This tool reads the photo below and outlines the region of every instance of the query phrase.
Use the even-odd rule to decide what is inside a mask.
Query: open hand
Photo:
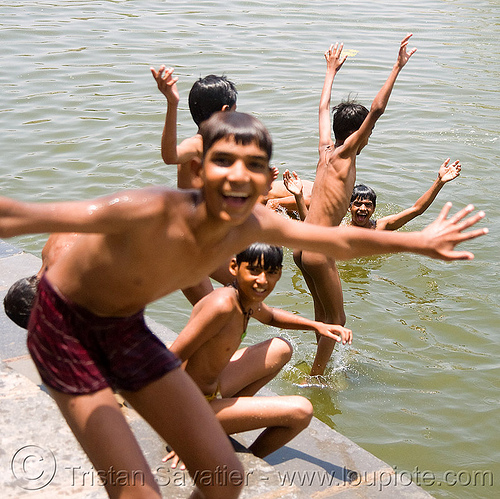
[[[398,53],[397,66],[401,69],[404,67],[410,58],[417,50],[416,48],[411,49],[408,53],[407,48],[410,39],[413,34],[409,32],[401,42],[400,48]]]
[[[336,42],[335,45],[331,45],[324,55],[327,63],[327,71],[331,71],[337,73],[340,69],[347,58],[347,54],[342,56],[343,44]]]
[[[296,195],[300,195],[303,191],[303,185],[301,180],[298,176],[294,170],[291,174],[287,168],[283,174],[283,181],[286,188],[290,193]]]
[[[158,89],[164,94],[167,99],[169,103],[178,104],[179,100],[179,95],[176,84],[178,77],[172,77],[173,71],[174,73],[174,68],[166,68],[165,65],[161,65],[157,72],[154,67],[150,68],[153,76],[157,83]]]
[[[461,166],[458,160],[448,166],[451,158],[447,158],[440,168],[438,174],[439,179],[444,183],[448,182],[454,179],[460,175],[461,170]]]
[[[431,257],[448,261],[455,260],[471,260],[475,257],[472,253],[465,251],[454,251],[455,246],[462,242],[479,237],[488,233],[488,228],[478,229],[467,232],[462,232],[466,229],[474,225],[484,217],[485,213],[481,211],[467,218],[464,218],[474,210],[474,205],[469,205],[448,219],[447,218],[452,205],[449,201],[444,206],[436,220],[428,226],[420,233],[423,239],[425,249],[423,253]]]

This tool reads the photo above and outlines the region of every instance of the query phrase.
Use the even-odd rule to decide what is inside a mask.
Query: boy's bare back
[[[351,155],[343,156],[343,146],[335,147],[331,145],[321,150],[308,213],[305,220],[310,223],[325,226],[334,226],[339,225],[349,206],[350,196],[356,180],[355,157]]]

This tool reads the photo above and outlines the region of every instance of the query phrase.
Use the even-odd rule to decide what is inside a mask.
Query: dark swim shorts
[[[70,302],[54,289],[44,275],[39,283],[38,292],[28,327],[28,348],[44,383],[54,389],[67,394],[87,394],[109,387],[115,390],[136,391],[181,365],[181,361],[146,327],[143,311],[128,317],[101,317],[76,304]]]

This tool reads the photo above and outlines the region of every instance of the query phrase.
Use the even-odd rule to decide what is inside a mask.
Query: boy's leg
[[[274,397],[243,397],[213,400],[210,404],[215,412],[225,431],[230,434],[253,430],[261,428],[266,428],[249,448],[255,456],[262,458],[282,447],[308,426],[313,414],[312,404],[306,398],[299,396],[276,396]]]
[[[161,497],[158,486],[137,442],[120,409],[111,389],[107,388],[94,393],[85,395],[69,395],[50,389],[49,390],[73,432],[90,459],[96,472],[102,473],[107,493],[111,498],[118,497],[142,497],[146,498]],[[128,479],[124,481],[124,473],[128,474]],[[119,476],[119,480],[113,480],[113,476]]]
[[[206,498],[234,498],[238,496],[243,482],[243,469],[225,432],[214,416],[213,411],[194,382],[181,368],[177,368],[139,390],[134,392],[122,392],[123,396],[176,452],[184,463],[192,476],[197,472],[206,479],[207,473],[211,473],[215,480],[209,484],[201,483],[197,485]],[[228,469],[228,476],[233,477],[233,481],[229,480],[224,484],[217,480],[217,473],[222,469]]]
[[[315,320],[322,322],[326,322],[326,312],[318,295],[314,281],[312,277],[308,273],[302,264],[302,250],[294,250],[293,255],[294,261],[297,266],[301,272],[306,282],[306,284],[312,296],[313,300],[314,314]],[[318,334],[316,334],[318,341],[319,339]]]
[[[277,375],[282,368],[290,359],[293,351],[291,345],[285,340],[281,338],[273,338],[260,343],[240,349],[232,356],[231,360],[221,373],[219,377],[219,388],[222,396],[226,398],[231,397],[253,396],[261,388]]]
[[[337,267],[334,260],[321,254],[303,251],[300,256],[300,267],[312,294],[315,305],[315,320],[345,326],[346,319],[343,304],[343,297],[341,283]],[[325,337],[320,337],[318,340],[318,347],[311,371],[310,375],[322,375],[336,345],[335,341]],[[318,316],[320,309],[324,315]],[[319,301],[321,306],[315,304]]]

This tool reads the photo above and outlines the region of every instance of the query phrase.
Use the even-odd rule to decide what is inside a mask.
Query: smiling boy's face
[[[362,227],[370,227],[370,220],[375,210],[373,202],[369,199],[361,198],[357,198],[352,202],[350,206],[351,218],[351,224],[355,226]]]
[[[246,262],[242,262],[238,265],[234,257],[230,265],[230,272],[235,276],[240,294],[240,299],[247,305],[254,303],[261,303],[273,291],[282,274],[282,268],[264,268],[263,262],[257,261],[252,263]]]
[[[266,195],[270,188],[271,180],[271,174],[267,153],[254,142],[244,144],[236,143],[232,137],[225,137],[215,142],[208,150],[205,155],[201,172],[201,177],[203,181],[203,190],[209,214],[228,222],[241,223],[247,219],[260,196]]]

